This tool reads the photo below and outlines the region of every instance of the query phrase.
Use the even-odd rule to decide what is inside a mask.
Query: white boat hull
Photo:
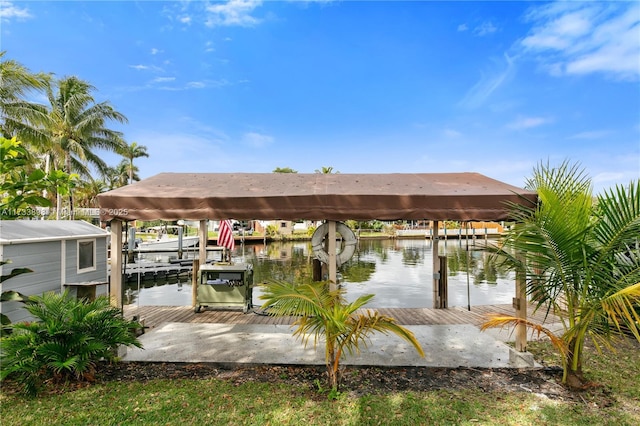
[[[142,251],[149,250],[154,250],[159,249],[164,250],[173,249],[177,251],[179,248],[179,238],[172,238],[170,239],[162,239],[157,241],[145,242],[140,243],[138,248]],[[185,249],[195,247],[199,244],[199,236],[188,236],[182,238],[182,248]]]

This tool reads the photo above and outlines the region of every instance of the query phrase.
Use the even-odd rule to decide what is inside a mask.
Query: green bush
[[[271,224],[267,226],[266,231],[266,235],[270,237],[274,237],[278,235],[279,233],[277,225]]]
[[[97,361],[103,360],[112,361],[116,359],[117,347],[121,345],[142,347],[133,332],[140,325],[123,317],[119,309],[111,306],[107,297],[99,297],[92,301],[80,300],[70,297],[68,292],[60,293],[49,292],[39,296],[30,296],[24,307],[36,320],[32,322],[24,322],[11,324],[12,333],[0,340],[0,358],[2,362],[0,381],[10,377],[22,383],[24,392],[31,395],[37,394],[44,382],[48,380],[58,383],[74,380],[91,380],[94,375]]]

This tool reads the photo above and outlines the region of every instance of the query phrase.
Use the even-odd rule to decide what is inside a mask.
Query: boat
[[[137,247],[139,251],[168,250],[173,250],[177,251],[179,249],[180,239],[182,240],[182,250],[199,246],[199,236],[189,236],[173,237],[163,233],[162,237],[156,240],[149,240],[139,243]]]

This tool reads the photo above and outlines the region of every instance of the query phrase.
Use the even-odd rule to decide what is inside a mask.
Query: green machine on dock
[[[252,265],[243,263],[229,264],[214,264],[201,266],[199,270],[197,289],[196,304],[194,309],[195,313],[199,313],[203,307],[241,307],[246,314],[252,307],[253,271]]]

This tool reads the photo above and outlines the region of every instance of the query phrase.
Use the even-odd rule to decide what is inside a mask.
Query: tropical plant
[[[2,360],[2,369],[0,373],[0,381],[12,376],[23,384],[24,393],[35,395],[46,380],[52,379],[57,383],[70,380],[92,380],[98,361],[103,359],[110,361],[116,359],[116,350],[119,345],[142,347],[132,331],[140,327],[138,323],[124,319],[119,309],[110,305],[108,297],[102,296],[92,301],[73,298],[66,291],[62,293],[47,292],[41,296],[30,296],[24,307],[37,320],[12,324],[12,333],[8,336],[0,339],[0,356]]]
[[[24,140],[28,140],[35,132],[32,124],[38,121],[38,118],[47,110],[44,106],[25,100],[25,96],[31,92],[42,90],[46,87],[49,76],[41,73],[35,74],[16,61],[5,58],[6,52],[2,51],[0,57],[0,135],[9,138],[17,136]]]
[[[527,294],[538,309],[546,309],[562,319],[562,334],[555,334],[541,325],[513,317],[495,316],[484,324],[483,328],[508,325],[523,324],[549,336],[562,355],[563,382],[572,387],[583,387],[586,382],[583,374],[584,348],[587,338],[599,349],[606,348],[613,349],[612,341],[622,333],[630,334],[640,341],[638,309],[640,302],[640,182],[631,182],[628,187],[620,186],[606,191],[593,200],[590,180],[578,166],[565,162],[557,168],[540,165],[534,171],[533,177],[527,182],[527,187],[537,191],[540,200],[536,207],[513,206],[513,212],[519,224],[504,235],[499,248],[493,250],[512,269],[525,274]]]
[[[47,191],[56,192],[63,195],[68,194],[75,183],[76,175],[69,175],[62,171],[52,171],[47,174],[43,171],[32,166],[28,150],[16,138],[8,139],[0,137],[0,219],[13,219],[36,216],[38,211],[33,207],[49,207],[53,203],[44,196]]]
[[[108,189],[106,184],[103,180],[90,178],[90,179],[79,182],[75,188],[75,194],[78,207],[85,208],[98,208],[97,196]]]
[[[340,378],[340,361],[343,356],[359,353],[361,346],[366,346],[368,338],[375,332],[394,333],[413,345],[420,355],[425,356],[422,347],[411,331],[397,324],[394,318],[379,314],[377,311],[368,310],[357,312],[372,299],[375,295],[365,295],[350,303],[346,303],[344,288],[331,290],[328,282],[314,282],[297,285],[282,281],[276,281],[264,284],[264,290],[260,298],[266,301],[263,306],[270,315],[281,316],[298,316],[293,325],[298,327],[292,334],[301,339],[304,345],[308,344],[310,337],[314,336],[314,347],[322,337],[325,342],[325,359],[329,384],[333,390],[338,390]]]
[[[297,171],[289,167],[283,167],[285,168],[277,167],[273,170],[273,173],[298,173]]]
[[[276,237],[279,233],[279,231],[277,225],[273,224],[269,224],[266,229],[265,232],[268,237]]]
[[[118,185],[121,186],[125,186],[129,184],[134,181],[140,181],[139,170],[137,166],[129,163],[128,159],[123,159],[115,168],[117,177]]]
[[[115,109],[108,101],[96,103],[92,94],[95,88],[87,82],[72,76],[63,78],[55,82],[55,86],[49,85],[46,89],[47,97],[49,102],[48,111],[41,124],[42,142],[38,147],[42,152],[51,155],[54,169],[63,170],[69,173],[75,172],[84,177],[91,176],[90,166],[95,167],[99,173],[103,174],[108,166],[95,151],[99,149],[116,152],[120,152],[124,144],[122,133],[106,127],[109,121],[127,123],[126,117]],[[73,195],[69,194],[69,209],[73,219]]]
[[[329,166],[329,167],[322,166],[321,169],[316,169],[315,172],[317,174],[331,174],[335,173],[336,174],[340,173],[339,171],[335,171],[334,172],[333,167]]]
[[[127,161],[128,180],[128,184],[133,183],[133,180],[140,180],[137,174],[138,170],[137,167],[134,167],[133,160],[137,158],[145,157],[149,157],[146,146],[142,145],[138,145],[137,142],[133,142],[130,144],[125,144],[121,149],[120,153]]]
[[[7,290],[1,292],[0,298],[0,302],[8,302],[12,301],[17,302],[23,302],[28,298],[15,290]],[[0,313],[0,337],[11,333],[10,325],[11,321],[7,315]],[[33,270],[26,268],[13,268],[9,274],[0,276],[0,284],[11,278],[27,273],[33,272]],[[0,267],[11,263],[11,260],[4,261],[0,260]]]

